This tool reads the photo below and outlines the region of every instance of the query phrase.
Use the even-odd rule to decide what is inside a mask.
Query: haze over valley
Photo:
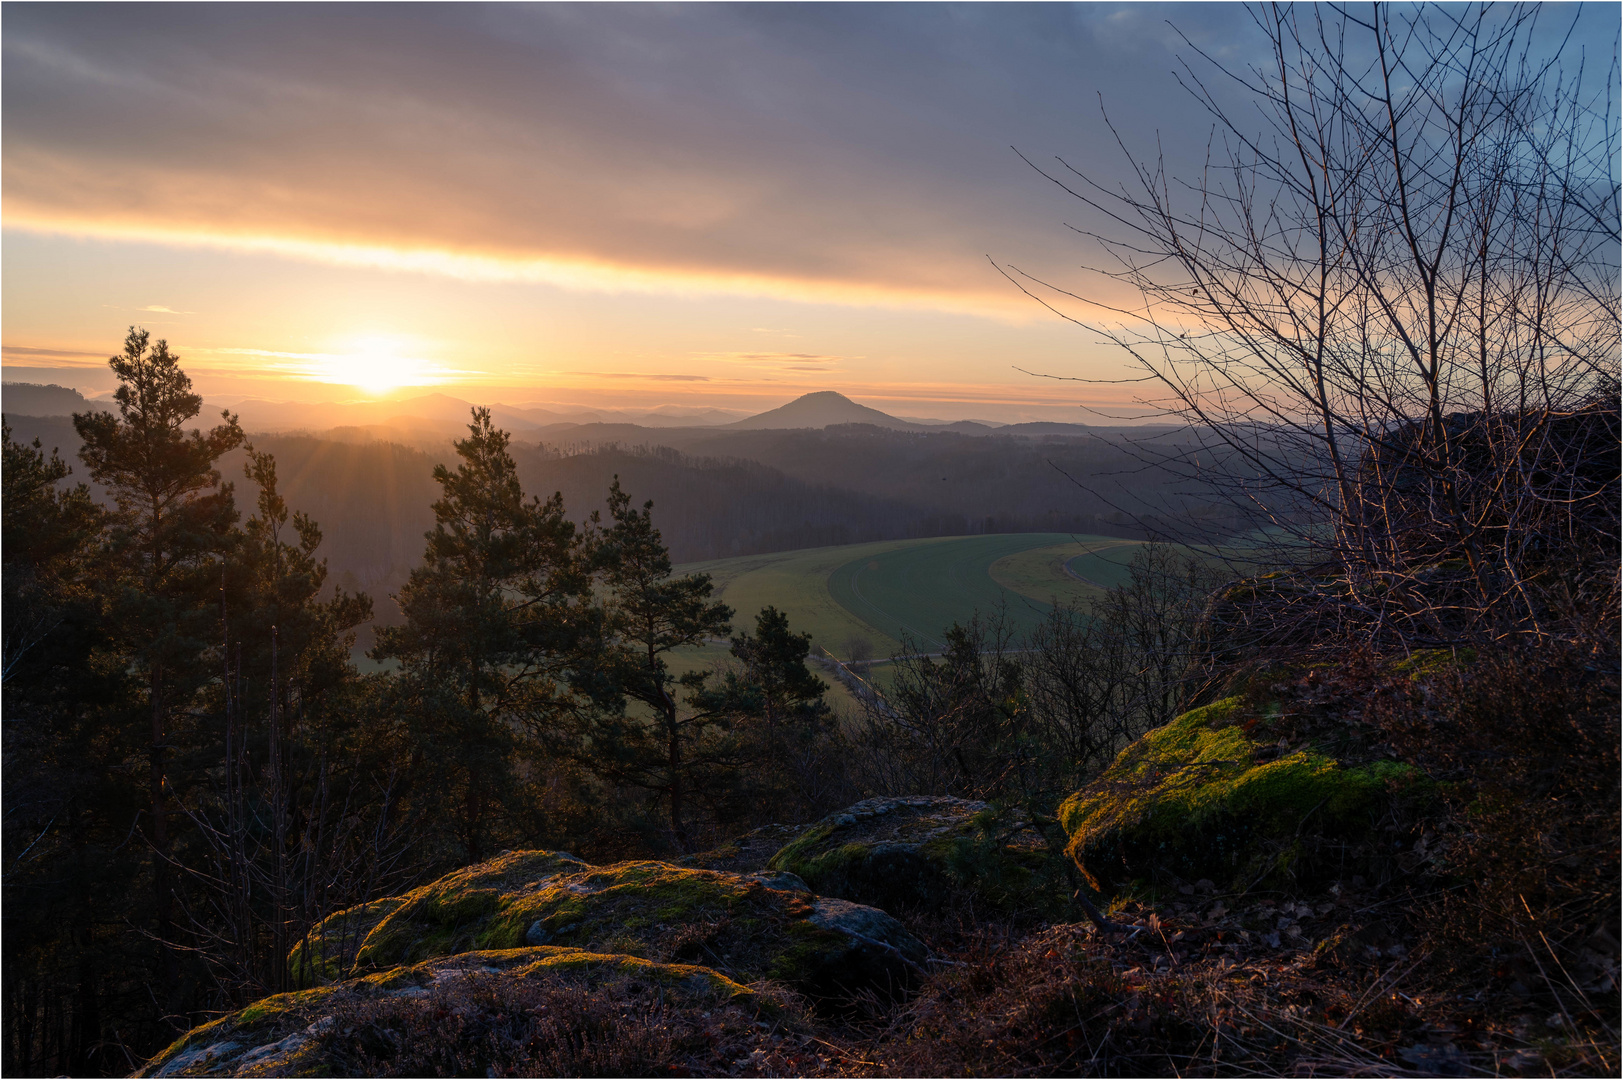
[[[1178,476],[1145,463],[1158,455],[1174,456],[1186,436],[1174,427],[1105,427],[1041,422],[1004,425],[900,419],[826,391],[808,394],[757,416],[646,417],[559,416],[531,408],[490,404],[494,423],[509,430],[523,489],[543,497],[558,491],[577,522],[598,511],[615,476],[636,501],[654,500],[656,522],[678,563],[872,541],[1002,533],[1078,533],[1140,538],[1159,524],[1171,531],[1197,519],[1217,536],[1241,521],[1216,493],[1193,491]],[[471,403],[436,392],[385,401],[312,405],[245,400],[231,403],[256,449],[274,454],[288,503],[321,523],[333,584],[374,593],[381,621],[398,617],[389,598],[421,557],[422,536],[432,527],[433,467],[453,459],[452,440],[466,435]],[[61,387],[6,382],[0,396],[12,432],[76,457],[78,444],[69,414],[113,406]],[[221,458],[221,473],[245,491],[243,450]],[[226,406],[206,401],[203,420]]]

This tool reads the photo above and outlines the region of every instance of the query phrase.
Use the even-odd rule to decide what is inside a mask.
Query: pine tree
[[[729,633],[732,609],[711,600],[713,587],[708,574],[673,577],[669,553],[651,519],[652,501],[636,510],[615,477],[607,503],[613,523],[596,538],[595,558],[607,590],[597,635],[583,651],[575,677],[599,706],[590,718],[584,751],[588,765],[606,776],[659,793],[665,800],[670,831],[683,851],[693,849],[687,822],[689,796],[709,771],[733,767],[737,753],[714,739],[731,724],[731,715],[705,695],[706,672],[673,675],[667,657],[674,650]],[[650,711],[652,721],[626,712],[627,698]]]
[[[163,942],[172,941],[173,896],[166,766],[171,720],[214,671],[203,662],[213,638],[218,566],[230,547],[237,515],[230,483],[222,483],[215,462],[245,439],[235,417],[223,412],[223,422],[207,432],[184,429],[200,412],[202,401],[163,339],[152,345],[147,331],[131,328],[122,353],[108,361],[121,383],[115,395],[119,415],[102,412],[76,413],[72,421],[83,442],[80,455],[93,479],[107,489],[113,498],[106,565],[116,568],[111,617],[124,636],[130,661],[143,678],[150,733],[147,758],[150,813],[145,829],[153,854],[156,937]],[[166,948],[162,993],[175,992],[174,953]]]
[[[576,527],[565,515],[561,497],[525,499],[508,446],[509,435],[493,426],[489,409],[474,409],[469,437],[455,444],[461,462],[454,471],[438,465],[433,476],[443,489],[423,560],[397,598],[406,622],[380,630],[373,658],[399,660],[404,676],[400,690],[417,727],[414,736],[420,752],[459,796],[453,815],[463,853],[474,862],[486,856],[489,836],[505,802],[522,796],[514,762],[523,736],[545,737],[568,696],[561,670],[583,619],[590,579],[580,559]]]
[[[824,699],[828,686],[805,665],[811,646],[810,634],[792,632],[786,614],[769,605],[757,614],[754,635],[746,631],[733,637],[730,652],[738,666],[696,699],[708,709],[732,716],[747,767],[737,794],[754,808],[770,807],[773,820],[800,819],[821,814],[832,713]]]
[[[85,485],[64,486],[73,470],[52,451],[12,441],[9,424],[3,432],[3,584],[4,588],[3,759],[4,943],[3,1064],[4,1075],[85,1075],[107,1069],[96,1054],[110,1036],[105,1007],[121,988],[136,989],[151,957],[127,931],[132,906],[118,902],[142,867],[127,836],[142,790],[128,781],[119,746],[103,716],[127,703],[128,680],[123,665],[106,654],[108,622],[102,615],[94,553],[103,517]]]

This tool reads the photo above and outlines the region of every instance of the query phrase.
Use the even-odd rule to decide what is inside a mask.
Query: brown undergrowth
[[[669,992],[656,981],[627,976],[596,985],[570,978],[512,980],[473,974],[438,983],[415,999],[392,996],[348,999],[333,1009],[320,1034],[322,1059],[344,1074],[366,1076],[680,1076],[746,1072],[775,1075],[827,1073],[836,1048],[819,1044],[809,1033],[809,1013],[792,993],[763,987],[744,1001],[699,1003]]]
[[[1277,895],[1223,896],[1203,881],[1155,905],[1127,904],[1115,915],[1136,925],[1131,934],[1101,935],[1088,923],[1019,928],[1003,923],[936,922],[939,956],[921,992],[909,1002],[846,1024],[819,1019],[790,993],[759,987],[757,1000],[700,1004],[664,993],[656,983],[629,978],[592,987],[563,980],[506,982],[474,976],[437,985],[421,1001],[387,997],[347,1001],[323,1027],[326,1058],[360,1075],[996,1076],[1347,1075],[1607,1075],[1617,1063],[1603,1019],[1585,1012],[1570,1018],[1529,996],[1508,991],[1460,993],[1448,978],[1435,977],[1425,929],[1408,916],[1425,908],[1425,897],[1357,880],[1308,898]]]
[[[1362,881],[1309,899],[1216,896],[1203,888],[1154,912],[1135,904],[1116,914],[1138,924],[1131,935],[1099,935],[1089,923],[1045,927],[1010,945],[999,928],[987,928],[872,1038],[865,1053],[887,1075],[998,1076],[1291,1075],[1606,1075],[1616,1068],[1615,1039],[1597,1014],[1568,1018],[1515,995],[1463,994],[1431,974],[1422,931],[1404,917],[1416,909],[1416,897],[1362,888]]]

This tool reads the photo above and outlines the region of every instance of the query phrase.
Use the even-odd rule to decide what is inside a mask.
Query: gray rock
[[[879,944],[895,950],[910,963],[922,965],[928,958],[928,949],[893,917],[880,909],[835,898],[819,897],[814,901],[814,909],[808,920],[812,925],[846,934],[862,942]]]
[[[805,881],[795,874],[785,871],[776,871],[769,870],[750,873],[747,877],[774,889],[800,892],[810,894],[812,891]]]
[[[986,803],[941,795],[867,799],[825,818],[805,830],[771,857],[767,869],[795,873],[815,892],[895,911],[935,909],[964,900],[1011,914],[1066,915],[1071,888],[1064,858],[1052,850],[1042,832],[1020,811],[998,811]]]

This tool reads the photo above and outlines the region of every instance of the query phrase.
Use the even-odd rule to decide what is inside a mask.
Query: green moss
[[[270,996],[248,1006],[236,1014],[236,1024],[239,1028],[277,1020],[290,1011],[309,1007],[320,1002],[332,992],[330,987],[319,987]]]
[[[1422,779],[1415,768],[1387,760],[1349,768],[1310,746],[1283,753],[1257,737],[1268,731],[1265,717],[1245,712],[1240,698],[1230,698],[1187,713],[1129,746],[1097,781],[1068,798],[1058,814],[1070,841],[1067,851],[1097,886],[1115,886],[1165,870],[1188,879],[1202,877],[1248,884],[1273,872],[1304,870],[1303,857],[1323,841],[1354,841],[1365,835],[1390,791]]]
[[[794,866],[805,865],[834,831],[834,825],[825,823],[816,825],[807,830],[781,849],[768,860],[767,865],[768,870],[785,870],[799,874]]]
[[[367,936],[355,956],[356,969],[393,966],[477,948],[487,949],[514,948],[525,944],[525,928],[492,918],[508,910],[516,899],[541,888],[554,879],[588,869],[588,865],[562,852],[507,852],[497,858],[450,874],[404,896]]]
[[[1471,666],[1476,661],[1476,650],[1467,647],[1458,649],[1436,649],[1418,650],[1393,666],[1394,670],[1413,679],[1420,679],[1452,669]]]
[[[708,968],[694,965],[654,963],[634,956],[573,951],[560,952],[538,960],[518,972],[522,977],[549,971],[584,972],[612,972],[638,976],[669,986],[678,986],[691,992],[697,992],[723,1002],[752,997],[754,993],[749,988]]]

